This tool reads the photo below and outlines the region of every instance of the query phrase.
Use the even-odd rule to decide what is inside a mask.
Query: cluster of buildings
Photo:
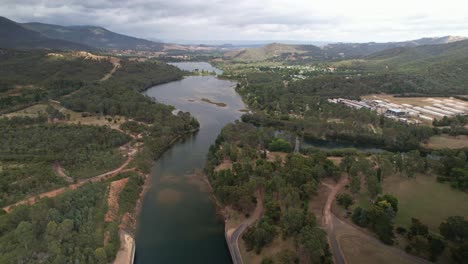
[[[416,124],[426,121],[427,122],[431,122],[435,119],[440,119],[446,116],[450,117],[458,115],[464,115],[468,114],[468,103],[448,98],[441,99],[427,98],[423,100],[428,103],[425,105],[398,104],[385,99],[366,99],[361,101],[340,98],[328,99],[329,102],[343,104],[349,107],[357,109],[365,108],[375,111],[379,114],[387,117],[393,119],[407,123]]]

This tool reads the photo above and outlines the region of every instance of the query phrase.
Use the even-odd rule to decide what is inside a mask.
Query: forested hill
[[[468,93],[468,48],[468,40],[445,44],[435,45],[427,45],[410,48],[397,48],[376,53],[369,56],[364,60],[352,60],[335,63],[339,70],[355,72],[372,77],[362,77],[353,79],[377,79],[382,76],[383,83],[386,83],[387,90],[383,92],[405,92],[409,93],[413,92],[439,94],[464,94]],[[405,83],[399,86],[406,89],[395,90],[391,91],[392,82],[390,77],[394,77],[393,80],[400,79],[394,83]]]
[[[423,45],[434,45],[450,43],[457,42],[466,38],[461,37],[451,36],[444,36],[446,37],[432,38],[424,38],[413,40],[398,42],[376,43],[377,42],[361,43],[335,43],[329,44],[323,47],[324,51],[332,56],[339,56],[343,58],[356,58],[366,56],[378,52],[396,48],[405,48],[415,47]]]
[[[46,36],[37,32],[27,29],[15,22],[3,17],[0,17],[0,48],[30,49],[50,49],[73,50],[88,50],[92,49],[89,46],[64,40],[54,39],[49,38]]]
[[[128,49],[137,50],[142,50],[159,51],[163,49],[163,43],[155,42],[147,40],[124,35],[113,32],[101,27],[91,26],[64,26],[39,23],[25,23],[21,24],[26,28],[40,33],[50,38],[74,42],[89,46],[98,49],[115,49],[124,50]]]

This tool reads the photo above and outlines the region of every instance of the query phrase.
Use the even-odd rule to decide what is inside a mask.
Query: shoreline
[[[134,209],[132,213],[126,212],[122,217],[119,224],[119,229],[120,247],[113,262],[115,264],[125,264],[129,262],[133,264],[134,259],[136,250],[136,231],[138,227],[138,219],[140,215],[141,211],[143,207],[143,200],[146,194],[151,186],[150,182],[151,178],[151,172],[144,174],[145,180],[142,189],[136,202]],[[161,152],[158,158],[174,145],[177,141],[182,139],[186,136],[190,135],[198,131],[199,129],[200,128],[193,129],[185,133],[178,135],[171,140],[167,145],[163,147]],[[152,161],[152,165],[156,164],[157,159]]]

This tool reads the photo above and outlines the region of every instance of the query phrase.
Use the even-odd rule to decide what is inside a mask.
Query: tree
[[[462,243],[458,246],[453,249],[452,252],[452,259],[456,262],[454,263],[465,264],[468,262],[466,262],[468,258],[468,242],[463,242],[465,243]]]
[[[438,238],[430,238],[429,241],[429,251],[430,255],[429,259],[434,262],[437,261],[437,260],[440,255],[444,250],[446,246],[444,241]]]
[[[275,138],[269,143],[268,148],[271,151],[277,151],[288,152],[288,153],[292,151],[292,147],[290,143],[280,138]]]
[[[398,211],[398,199],[395,197],[389,194],[384,194],[386,195],[380,196],[376,199],[376,203],[380,202],[381,201],[387,201],[391,206],[394,212],[397,213]]]
[[[108,263],[107,260],[107,256],[106,252],[104,248],[100,247],[95,250],[95,257],[97,261],[97,263],[102,264]]]
[[[272,220],[274,223],[278,223],[281,217],[281,209],[279,203],[276,201],[270,201],[265,203],[265,217]]]
[[[425,225],[419,220],[415,218],[411,218],[411,223],[409,235],[412,236],[420,236],[427,237],[428,233],[429,235],[428,227],[429,226]]]
[[[17,240],[23,245],[26,250],[29,250],[29,245],[33,244],[35,236],[34,235],[33,225],[31,223],[24,221],[22,221],[17,227],[14,233]]]
[[[370,171],[367,175],[366,184],[367,182],[367,187],[369,194],[371,197],[375,197],[380,193],[382,192],[382,188],[380,183],[375,172],[376,171]]]
[[[345,208],[347,210],[349,206],[351,206],[354,202],[352,196],[346,193],[341,193],[343,194],[339,194],[336,199],[338,203],[339,204]]]
[[[355,193],[359,193],[360,189],[361,183],[359,176],[355,175],[351,175],[350,189],[352,193],[357,194]]]
[[[360,207],[356,207],[353,212],[352,217],[352,221],[356,224],[362,227],[367,227],[367,226],[369,223],[368,214],[367,210]]]
[[[326,232],[318,227],[306,226],[300,231],[299,237],[299,242],[301,246],[302,250],[306,255],[310,262],[311,263],[329,263],[330,259],[328,255],[327,248],[328,245],[326,237]]]
[[[439,229],[441,234],[447,239],[454,242],[459,243],[463,243],[468,237],[468,221],[463,218],[465,217],[457,216],[450,216],[452,217],[448,217],[446,221],[440,224]]]

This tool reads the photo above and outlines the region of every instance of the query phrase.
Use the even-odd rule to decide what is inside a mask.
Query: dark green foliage
[[[0,187],[2,191],[0,197],[0,204],[5,205],[12,203],[25,196],[45,191],[65,184],[64,180],[56,175],[52,170],[53,164],[57,163],[64,167],[71,176],[77,178],[94,176],[103,171],[115,168],[120,164],[123,158],[115,149],[129,141],[129,137],[117,131],[104,127],[73,125],[37,124],[38,119],[14,118],[14,119],[0,119],[0,161],[3,168],[0,172]]]
[[[319,181],[326,177],[335,177],[340,174],[340,169],[336,166],[322,153],[317,153],[306,156],[295,154],[289,154],[285,159],[267,160],[264,154],[265,148],[274,138],[274,129],[266,128],[258,128],[250,124],[237,122],[226,126],[218,137],[215,143],[209,150],[206,171],[217,198],[224,204],[229,205],[245,214],[251,212],[255,205],[254,193],[256,189],[263,194],[264,214],[260,221],[254,226],[248,229],[243,237],[249,250],[254,250],[258,253],[274,239],[277,234],[281,231],[283,238],[293,239],[300,243],[299,251],[314,263],[330,263],[331,257],[327,246],[326,233],[318,227],[314,215],[307,211],[307,205],[310,199],[315,195]],[[233,162],[232,169],[218,171],[214,168],[226,159]],[[298,255],[294,253],[284,255],[278,263],[295,263]]]
[[[260,126],[272,126],[276,128],[302,134],[307,139],[324,139],[349,142],[369,146],[378,146],[393,150],[411,150],[419,147],[419,143],[434,134],[431,128],[424,126],[412,126],[378,116],[376,113],[365,109],[355,110],[342,105],[329,103],[321,97],[316,88],[308,86],[308,82],[317,82],[316,78],[310,80],[291,82],[286,86],[282,82],[281,77],[272,73],[247,74],[248,82],[242,80],[242,85],[237,89],[249,106],[257,110],[257,113],[243,115],[241,120]],[[329,92],[331,85],[348,96],[350,93],[327,79],[322,82],[327,85],[324,90]],[[381,128],[383,134],[377,134],[369,129],[369,124]],[[298,115],[302,118],[290,117],[290,114]],[[338,119],[340,122],[328,122],[332,119]]]
[[[75,57],[68,53],[60,54],[64,57],[49,56],[47,52],[42,51],[26,52],[8,50],[0,54],[0,86],[9,87],[9,89],[2,89],[6,92],[16,85],[15,93],[11,94],[0,92],[0,113],[10,112],[50,98],[55,99],[75,91],[82,87],[86,84],[100,79],[108,72],[112,69],[112,64],[106,61],[87,60],[79,57]]]
[[[423,224],[421,221],[415,218],[412,218],[411,221],[411,225],[409,231],[408,236],[422,236],[426,237],[429,233],[428,228],[428,226]]]
[[[339,194],[336,199],[338,203],[346,209],[354,203],[352,196],[346,193],[341,193],[343,194]]]
[[[446,246],[445,242],[442,240],[438,238],[433,238],[429,239],[429,252],[430,254],[429,259],[434,262],[437,261],[437,260],[440,255],[445,250]]]
[[[33,22],[35,23],[26,23],[21,25],[26,28],[38,32],[50,38],[78,43],[99,49],[113,49],[126,50],[141,50],[160,51],[163,47],[163,43],[153,42],[148,40],[136,38],[112,32],[104,28],[93,26],[63,26],[39,23]]]
[[[136,175],[130,177],[125,186],[120,193],[118,198],[119,210],[121,212],[132,212],[135,207],[135,204],[141,193],[145,180],[144,176]]]
[[[452,259],[453,259],[455,263],[464,264],[466,264],[468,259],[468,242],[465,242],[456,247],[451,250],[452,255]]]
[[[428,163],[439,175],[437,179],[441,182],[450,182],[452,187],[459,189],[463,191],[468,191],[468,166],[466,150],[445,150],[443,151],[432,152],[434,156],[438,157],[437,159],[433,159]]]
[[[268,148],[271,151],[275,151],[288,152],[288,153],[292,151],[292,147],[290,143],[280,138],[275,138],[269,143]]]
[[[463,218],[464,217],[456,216],[450,216],[446,221],[446,222],[441,223],[439,227],[440,233],[447,239],[454,242],[458,243],[462,243],[468,240],[468,221]]]
[[[0,47],[4,48],[27,49],[49,49],[82,50],[86,50],[90,49],[88,46],[68,41],[60,40],[49,38],[32,30],[25,28],[21,25],[4,17],[0,17]]]
[[[368,209],[364,209],[360,207],[356,207],[352,215],[352,221],[358,225],[362,227],[368,227],[374,231],[377,235],[381,241],[387,244],[393,244],[393,240],[394,236],[393,231],[393,220],[398,210],[398,200],[394,197],[390,195],[384,195],[377,198],[374,204]]]
[[[244,241],[246,242],[246,246],[249,251],[254,249],[258,254],[260,253],[263,247],[264,247],[273,241],[277,233],[275,226],[268,223],[268,221],[261,219],[257,225],[248,228],[245,232],[243,236]]]
[[[352,217],[352,221],[356,224],[362,227],[367,227],[369,223],[368,214],[367,210],[364,209],[360,207],[356,207],[353,212]]]
[[[104,249],[103,218],[106,210],[104,197],[106,188],[103,184],[91,184],[82,187],[78,192],[67,192],[62,195],[52,199],[44,199],[32,206],[21,206],[15,209],[11,213],[0,216],[0,263],[72,263],[76,261],[83,263],[98,263],[99,259],[106,255],[106,259],[100,259],[106,263],[112,260],[114,255],[107,254]],[[115,252],[108,251],[115,255]],[[113,232],[118,232],[115,228]]]

